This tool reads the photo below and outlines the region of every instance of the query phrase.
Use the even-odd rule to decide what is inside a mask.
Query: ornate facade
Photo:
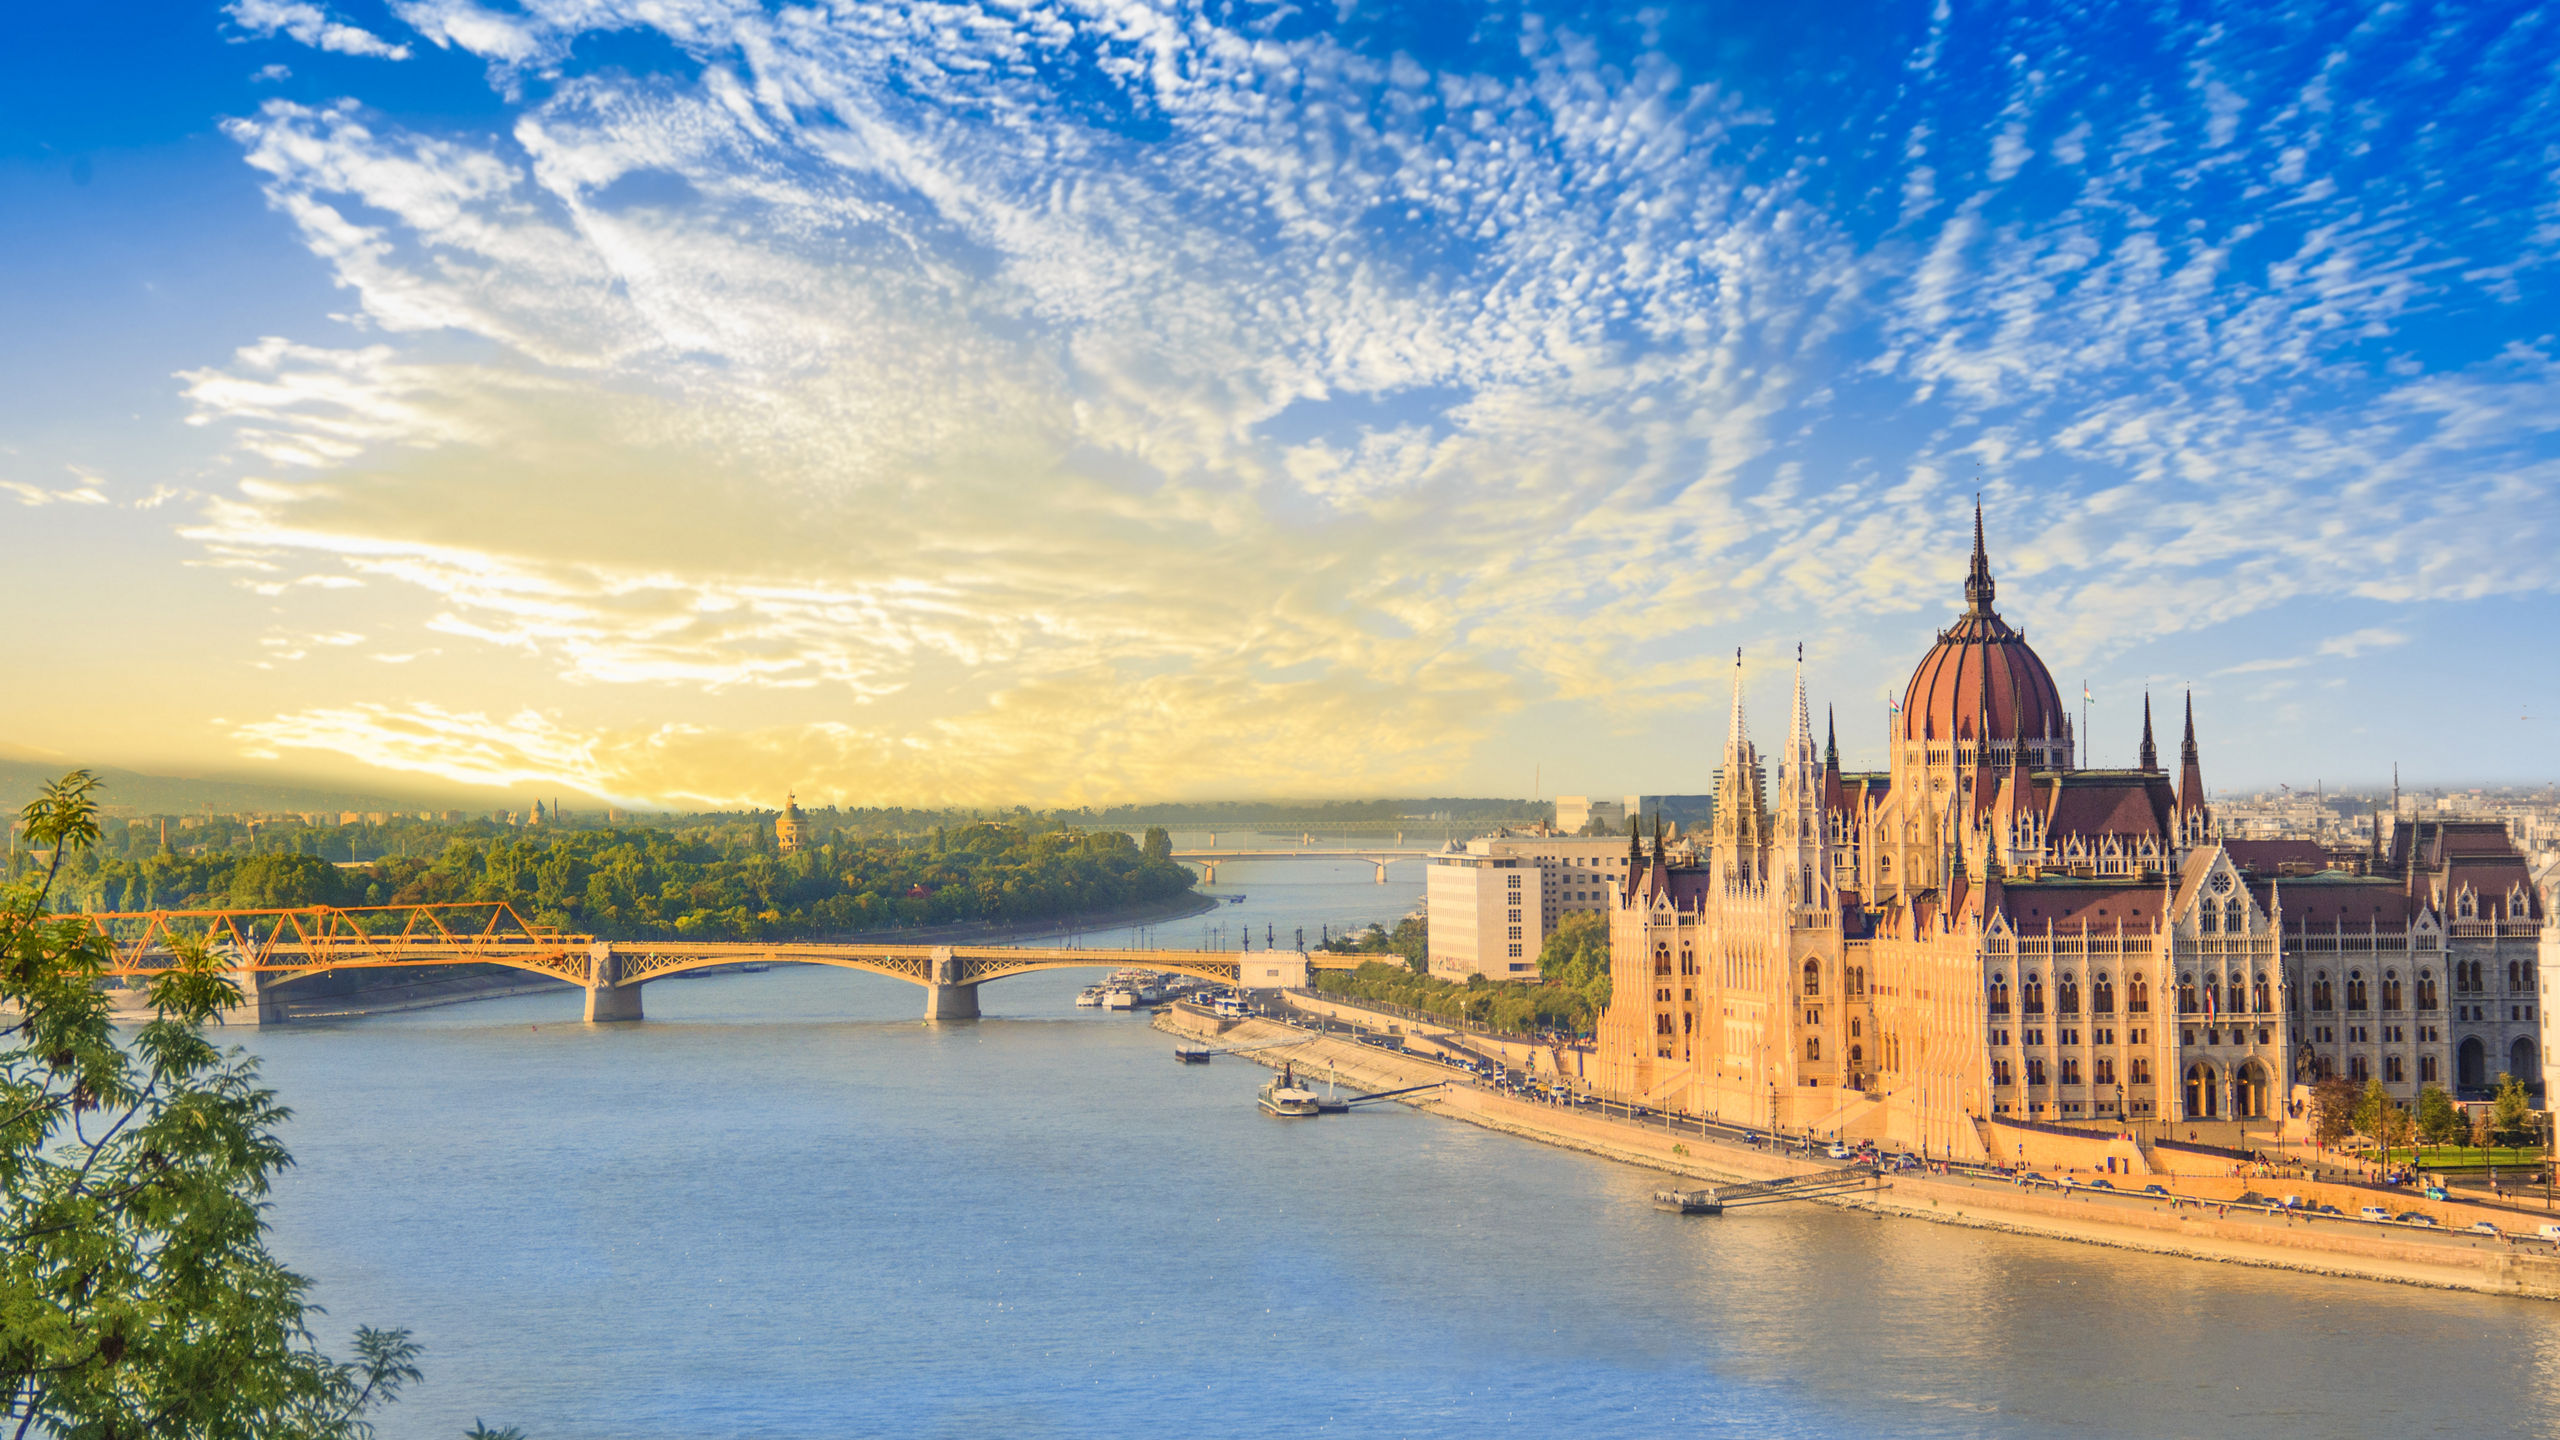
[[[2327,1074],[2377,1078],[2406,1101],[2428,1082],[2475,1094],[2503,1071],[2540,1081],[2534,964],[2545,917],[2521,856],[2497,821],[2398,824],[2386,850],[2331,852],[2312,842],[2221,840],[2207,804],[2191,699],[2174,776],[2160,764],[2146,699],[2143,740],[2132,769],[2085,768],[2059,691],[2024,635],[2000,618],[1978,513],[1965,610],[1916,668],[1890,722],[1887,772],[1843,773],[1832,733],[1818,746],[1799,664],[1773,798],[1746,723],[1739,659],[1711,829],[1683,846],[1631,833],[1626,884],[1611,891],[1613,1000],[1600,1025],[1596,1082],[1622,1098],[1739,1123],[1868,1135],[1950,1156],[1983,1156],[1987,1118],[2112,1125],[2121,1120],[2272,1123],[2302,1087]]]

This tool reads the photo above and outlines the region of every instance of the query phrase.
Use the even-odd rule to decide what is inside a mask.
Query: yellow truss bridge
[[[59,918],[83,920],[114,947],[107,975],[130,983],[170,967],[179,945],[205,944],[227,962],[245,998],[233,1022],[273,1023],[283,1018],[274,991],[295,979],[339,970],[495,964],[583,987],[588,1021],[641,1020],[641,988],[646,982],[695,970],[751,962],[825,965],[890,976],[925,988],[928,1020],[977,1017],[979,984],[1036,970],[1129,965],[1237,986],[1274,971],[1292,983],[1300,965],[1346,969],[1357,957],[1285,952],[1286,964],[1258,965],[1262,952],[1155,949],[1085,949],[909,943],[751,942],[672,940],[610,941],[530,924],[505,902],[342,907],[84,913]]]

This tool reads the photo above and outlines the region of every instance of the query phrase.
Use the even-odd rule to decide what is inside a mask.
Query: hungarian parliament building
[[[1598,1088],[1642,1104],[1742,1124],[1872,1136],[1944,1156],[1983,1157],[1989,1119],[2100,1127],[2147,1121],[2263,1129],[2299,1110],[2304,1088],[2327,1076],[2379,1081],[2405,1103],[2430,1083],[2478,1099],[2506,1072],[2540,1088],[2538,962],[2545,913],[2522,856],[2499,821],[2430,820],[2379,825],[2367,846],[2221,838],[2207,799],[2191,698],[2174,773],[2160,763],[2146,698],[2143,738],[2131,769],[2085,768],[2069,715],[2045,664],[1997,611],[1978,509],[1964,612],[1917,665],[1890,723],[1888,771],[1842,772],[1829,723],[1818,741],[1799,663],[1774,793],[1746,726],[1739,668],[1711,825],[1675,843],[1631,831],[1626,883],[1609,890],[1612,990],[1594,1058]]]

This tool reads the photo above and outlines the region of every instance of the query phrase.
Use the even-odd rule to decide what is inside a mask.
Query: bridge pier
[[[284,976],[242,968],[231,971],[231,978],[238,987],[242,998],[238,1004],[224,1007],[216,1013],[216,1019],[225,1026],[261,1027],[285,1023],[286,1016],[275,989]]]
[[[608,943],[598,943],[590,948],[591,968],[586,993],[584,1019],[589,1023],[637,1022],[644,1018],[641,983],[621,983],[619,963]]]
[[[931,954],[931,978],[927,985],[926,1021],[931,1022],[973,1020],[980,1017],[978,983],[962,983],[962,964],[949,947],[936,947]]]

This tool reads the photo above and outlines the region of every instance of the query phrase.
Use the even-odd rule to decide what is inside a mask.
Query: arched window
[[[2003,974],[1995,973],[1992,977],[1989,989],[1989,1007],[1992,1014],[2005,1015],[2010,1011],[2009,987]]]
[[[2348,1079],[2355,1081],[2364,1081],[2370,1078],[2369,1063],[2366,1056],[2359,1054],[2349,1057]]]
[[[2219,1099],[2217,1077],[2212,1067],[2202,1064],[2189,1066],[2185,1076],[2185,1103],[2186,1117],[2190,1119],[2216,1119]]]
[[[2330,977],[2325,970],[2316,973],[2313,981],[2311,1008],[2317,1012],[2328,1012],[2334,1009],[2334,994]]]
[[[1853,1072],[1859,1071],[1863,1065],[1863,1046],[1852,1043],[1849,1050],[1848,1061],[1850,1067]]]
[[[2235,971],[2226,976],[2224,1014],[2245,1013],[2245,995],[2242,975]]]
[[[2350,1012],[2360,1012],[2369,1009],[2368,988],[2361,970],[2350,972],[2347,981],[2346,1009]]]
[[[2040,975],[2031,971],[2023,977],[2021,1013],[2035,1015],[2044,1013],[2044,989]]]
[[[2197,1014],[2200,1008],[2196,987],[2192,975],[2183,973],[2178,978],[2178,1010],[2180,1014]]]
[[[2244,934],[2247,928],[2245,908],[2239,900],[2233,899],[2227,906],[2225,912],[2225,931],[2231,934]]]
[[[2253,977],[2251,1000],[2253,1012],[2268,1013],[2273,1009],[2271,1002],[2272,997],[2266,977],[2262,974],[2258,974]]]
[[[2127,983],[2127,1012],[2137,1014],[2149,1013],[2148,979],[2138,974],[2129,977]]]
[[[2097,1015],[2111,1015],[2114,1011],[2114,995],[2113,986],[2108,975],[2102,971],[2094,977],[2091,992],[2091,1013]]]
[[[2510,993],[2514,993],[2522,987],[2520,963],[2511,959],[2508,963],[2508,987]]]
[[[2219,909],[2208,903],[2199,906],[2197,911],[2199,932],[2205,934],[2216,934],[2219,928]]]
[[[2234,1095],[2234,1119],[2261,1119],[2267,1116],[2271,1091],[2271,1081],[2265,1068],[2258,1061],[2250,1060],[2235,1074]]]
[[[2079,1011],[2079,985],[2076,977],[2067,974],[2057,978],[2056,1013],[2062,1015],[2077,1015]]]
[[[2116,1083],[2115,1063],[2113,1057],[2102,1055],[2093,1060],[2093,1078],[2095,1083],[2102,1086]]]
[[[2011,1065],[2007,1059],[1995,1059],[1993,1063],[1993,1078],[1996,1086],[2008,1086],[2014,1083]]]
[[[2061,1061],[2061,1084],[2068,1086],[2076,1086],[2082,1084],[2081,1072],[2079,1059],[2074,1056],[2065,1056]]]
[[[2404,1008],[2403,1003],[2404,996],[2401,982],[2396,970],[2388,970],[2384,973],[2382,988],[2382,1008],[2386,1011],[2398,1011]]]
[[[1817,961],[1808,959],[1803,966],[1803,994],[1807,997],[1820,996],[1820,968]]]
[[[1820,1061],[1820,1040],[1818,1036],[1808,1036],[1805,1043],[1805,1060],[1810,1061]]]

